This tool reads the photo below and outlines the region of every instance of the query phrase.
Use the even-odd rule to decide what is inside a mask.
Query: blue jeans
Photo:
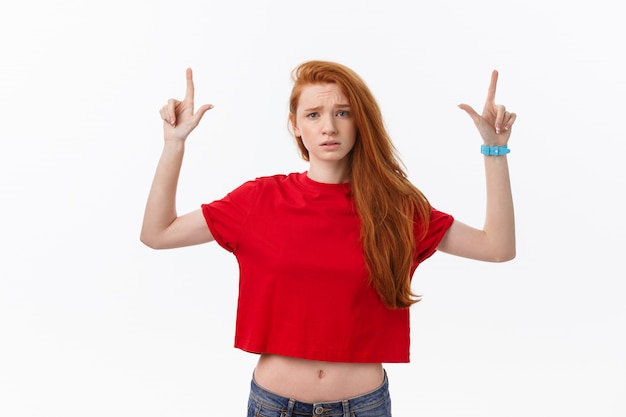
[[[391,417],[391,401],[389,393],[387,376],[385,372],[385,377],[382,385],[373,391],[350,399],[329,403],[304,403],[272,393],[259,386],[252,380],[249,400],[247,417]]]

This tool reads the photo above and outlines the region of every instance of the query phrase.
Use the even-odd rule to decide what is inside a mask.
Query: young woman
[[[251,384],[248,415],[269,417],[290,416],[391,416],[387,378],[382,363],[409,362],[409,307],[420,299],[411,292],[411,278],[418,265],[437,251],[479,260],[502,263],[515,257],[515,226],[507,160],[507,145],[516,115],[494,103],[498,73],[494,70],[482,115],[466,104],[459,105],[472,118],[482,138],[487,190],[486,220],[482,229],[470,227],[431,207],[425,196],[407,179],[383,124],[382,114],[369,88],[353,70],[336,63],[310,60],[294,69],[294,84],[290,100],[289,122],[303,158],[310,163],[306,172],[257,178],[242,185],[223,198],[201,206],[198,210],[179,216],[176,210],[176,190],[186,139],[212,105],[203,105],[194,112],[194,87],[191,69],[187,69],[187,93],[182,101],[171,99],[160,111],[164,128],[164,147],[148,198],[140,240],[154,249],[173,248],[215,241],[236,256],[240,271],[235,347],[260,355]]]

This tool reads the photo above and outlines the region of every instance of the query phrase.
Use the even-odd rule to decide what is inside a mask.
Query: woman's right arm
[[[183,159],[186,139],[191,132],[199,123],[204,113],[214,106],[210,105],[201,106],[194,114],[194,87],[191,68],[186,71],[187,89],[183,102],[171,98],[160,111],[164,127],[164,147],[159,161],[148,197],[144,215],[140,239],[143,243],[152,248],[157,249],[173,248],[194,245],[214,241],[206,223],[201,208],[181,216],[177,216],[176,205],[176,195],[178,181]]]

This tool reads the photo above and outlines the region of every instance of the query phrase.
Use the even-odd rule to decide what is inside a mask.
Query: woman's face
[[[292,121],[295,135],[301,137],[304,145],[309,153],[309,160],[311,165],[325,165],[331,168],[334,164],[339,169],[346,169],[349,161],[347,157],[355,144],[357,133],[357,129],[351,108],[346,97],[337,84],[331,83],[313,84],[304,87],[300,96],[295,117]]]

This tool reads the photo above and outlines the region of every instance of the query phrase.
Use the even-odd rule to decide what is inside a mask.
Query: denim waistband
[[[278,395],[262,388],[252,378],[250,396],[250,406],[257,408],[257,414],[273,416],[296,417],[310,416],[313,417],[326,417],[349,416],[350,413],[363,412],[381,407],[386,404],[390,409],[390,400],[387,375],[385,371],[383,383],[376,390],[352,398],[334,402],[306,403]]]

